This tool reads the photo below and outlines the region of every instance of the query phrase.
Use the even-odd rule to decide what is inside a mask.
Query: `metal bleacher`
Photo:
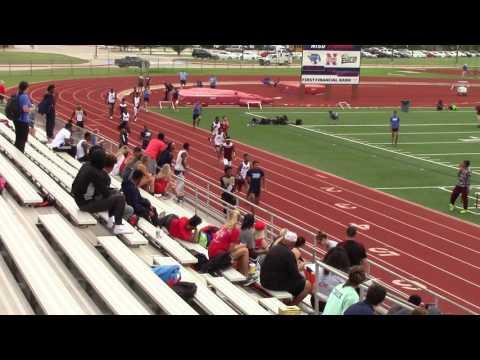
[[[71,184],[81,164],[67,154],[54,152],[40,141],[30,135],[24,154],[13,146],[14,132],[4,124],[0,124],[0,174],[5,175],[8,184],[7,193],[0,197],[0,216],[4,219],[13,219],[0,227],[0,314],[153,314],[158,313],[192,315],[200,313],[217,315],[256,314],[268,315],[272,313],[240,286],[234,283],[244,281],[245,277],[233,268],[223,271],[221,277],[200,274],[190,267],[196,263],[197,259],[192,252],[206,253],[198,245],[174,239],[142,218],[130,234],[121,236],[123,243],[113,236],[101,225],[106,219],[106,214],[90,215],[79,210],[70,193]],[[182,299],[152,272],[146,259],[151,259],[154,264],[178,264],[181,268],[182,280],[195,283],[197,287],[193,307]],[[147,197],[159,212],[173,213],[189,217],[193,215],[189,210],[171,202],[158,199],[142,190],[142,196]],[[42,202],[38,190],[50,194],[56,201],[57,207],[37,208],[24,207]],[[120,189],[120,181],[112,176],[112,187]],[[18,238],[28,239],[19,243]]]

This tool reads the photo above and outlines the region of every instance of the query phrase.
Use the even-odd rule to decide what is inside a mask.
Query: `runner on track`
[[[220,127],[221,126],[219,117],[217,116],[211,126],[211,134],[209,138],[209,142],[213,144],[213,140],[218,131],[218,130]]]
[[[258,168],[258,161],[254,160],[252,164],[252,168],[248,171],[246,176],[246,180],[249,185],[249,188],[247,194],[247,200],[248,200],[256,205],[259,205],[262,187],[263,184],[263,189],[265,192],[265,175],[262,169]],[[252,205],[252,213],[255,214],[255,209]]]
[[[120,117],[120,121],[122,121],[122,115],[123,113],[128,111],[126,100],[125,98],[122,98],[120,104],[119,103]]]
[[[249,161],[249,156],[246,152],[243,156],[243,160],[240,164],[238,168],[236,179],[237,188],[237,192],[238,192],[242,191],[244,184],[245,186],[247,173],[250,170],[251,166],[250,159]]]
[[[231,167],[232,165],[233,160],[235,160],[235,148],[233,143],[230,138],[227,135],[225,143],[222,146],[220,151],[223,153],[223,162],[225,166],[227,166]]]
[[[77,105],[71,116],[70,120],[73,121],[74,118],[76,121],[76,126],[83,128],[84,128],[84,121],[87,116],[87,114],[85,110],[84,111],[81,105]]]
[[[215,149],[218,159],[219,162],[221,158],[221,150],[225,139],[224,134],[221,128],[219,128],[216,133],[213,140]]]
[[[224,131],[225,136],[228,136],[228,131],[230,127],[229,120],[228,122],[228,117],[224,115],[222,118],[221,126],[222,128],[223,133]]]
[[[392,145],[396,145],[395,146],[398,144],[398,140],[400,124],[400,119],[397,114],[397,111],[394,111],[392,116],[390,119],[390,124],[392,135]]]
[[[133,101],[134,119],[132,120],[136,121],[137,119],[138,112],[140,111],[141,99],[140,95],[138,92],[134,92],[133,95]]]
[[[455,202],[460,194],[462,195],[463,208],[459,213],[463,214],[467,213],[468,209],[468,196],[470,185],[471,174],[470,165],[470,160],[464,160],[459,166],[458,176],[458,180],[457,184],[453,190],[451,195],[449,208],[450,212],[455,210]]]
[[[148,106],[150,98],[151,92],[149,87],[147,86],[144,91],[143,93],[143,97],[144,105],[145,112],[148,112]]]
[[[106,104],[108,105],[109,109],[109,115],[110,119],[113,119],[114,108],[117,98],[115,90],[113,89],[114,88],[110,89],[106,96]]]
[[[192,118],[193,120],[193,126],[194,128],[198,127],[201,119],[202,109],[202,107],[200,101],[196,101],[194,105]]]

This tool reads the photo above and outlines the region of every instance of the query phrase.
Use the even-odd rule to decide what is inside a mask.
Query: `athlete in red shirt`
[[[158,157],[167,147],[166,143],[164,141],[165,137],[163,133],[159,133],[156,139],[151,139],[147,147],[143,153],[150,158],[149,160],[148,169],[151,174],[156,174],[157,161]]]
[[[196,215],[189,219],[186,217],[179,217],[173,214],[170,214],[163,217],[158,220],[158,225],[162,226],[167,228],[169,233],[172,237],[180,239],[186,241],[192,242],[193,240],[196,227],[202,222],[201,218]]]
[[[223,132],[225,135],[226,136],[228,136],[228,132],[230,125],[227,116],[223,116],[221,123],[221,127]]]

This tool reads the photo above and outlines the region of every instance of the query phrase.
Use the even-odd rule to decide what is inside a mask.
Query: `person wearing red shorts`
[[[454,212],[455,208],[455,202],[460,194],[462,195],[463,208],[459,213],[464,214],[468,212],[468,195],[469,191],[471,174],[470,165],[470,160],[464,160],[459,167],[458,176],[458,180],[457,184],[452,192],[450,200],[449,210]]]
[[[230,125],[228,119],[228,117],[224,115],[222,118],[221,125],[222,130],[226,137],[227,135],[228,137],[228,132]]]

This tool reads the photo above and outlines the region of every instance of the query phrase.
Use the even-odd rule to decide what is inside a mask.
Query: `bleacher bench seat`
[[[111,258],[135,281],[165,313],[171,315],[197,315],[197,312],[178,295],[153,272],[148,264],[143,261],[115,237],[111,236],[97,237],[97,240]]]
[[[114,314],[125,315],[146,315],[151,313],[143,303],[122,283],[118,277],[114,275],[113,270],[101,259],[93,246],[80,238],[69,224],[60,216],[56,214],[39,215],[39,221],[51,236],[53,241],[61,248],[64,253],[73,263],[86,280],[103,300]],[[116,241],[120,241],[115,237]]]

